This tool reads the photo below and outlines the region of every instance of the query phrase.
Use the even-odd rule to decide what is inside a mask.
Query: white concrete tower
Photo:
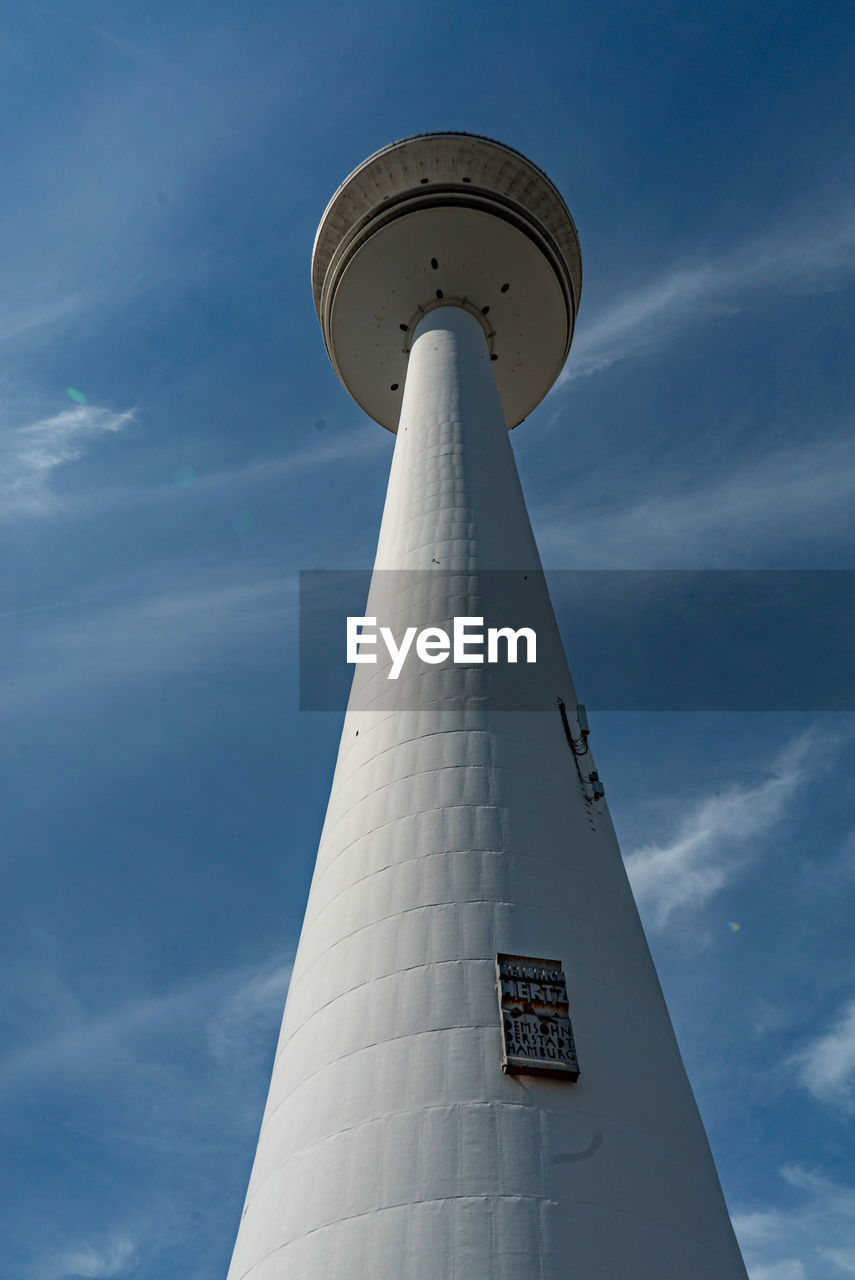
[[[574,223],[557,190],[535,166],[510,148],[472,135],[447,133],[408,138],[369,157],[341,186],[321,219],[313,259],[313,295],[335,373],[362,407],[397,437],[367,613],[400,635],[405,626],[446,625],[457,615],[537,628],[537,663],[508,667],[407,662],[397,682],[380,666],[358,665],[283,1022],[264,1120],[228,1280],[745,1280],[746,1275],[616,842],[547,594],[507,435],[549,391],[569,352],[581,286],[581,261]]]

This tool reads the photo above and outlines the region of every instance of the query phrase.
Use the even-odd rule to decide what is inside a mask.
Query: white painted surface
[[[478,678],[456,671],[457,710],[348,711],[261,1133],[229,1280],[624,1280],[745,1280],[745,1273],[605,807],[585,804],[558,711],[496,712],[478,702]],[[425,318],[414,343],[376,564],[436,576],[435,560],[444,568],[534,570],[539,564],[481,328],[467,312],[447,307]],[[577,1084],[503,1073],[494,968],[497,950],[563,960],[582,1075]],[[546,679],[572,710],[577,702],[560,646],[552,645]],[[401,577],[375,576],[374,604],[395,611],[383,593]],[[353,696],[361,696],[374,668],[359,667]]]

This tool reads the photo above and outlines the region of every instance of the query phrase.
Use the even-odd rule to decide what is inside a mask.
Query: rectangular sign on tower
[[[537,1073],[574,1081],[578,1079],[579,1067],[570,1019],[565,975],[560,961],[503,954],[497,955],[497,979],[503,1040],[503,1070],[509,1073]]]

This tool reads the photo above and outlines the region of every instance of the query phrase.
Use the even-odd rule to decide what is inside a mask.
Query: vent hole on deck
[[[431,258],[431,265],[432,269],[437,270],[438,268],[438,260],[435,258]]]
[[[424,178],[420,179],[420,183],[423,185],[427,184],[429,180],[427,177],[422,177]]]
[[[490,309],[488,304],[485,306],[481,308],[481,313],[482,315],[486,315],[488,314]]]
[[[409,326],[405,323],[401,323],[399,326],[400,330],[404,332],[407,332]]]
[[[439,299],[443,299],[443,292],[441,289],[437,289],[436,292],[436,298]]]
[[[395,391],[399,389],[399,384],[397,383],[393,383],[390,387],[390,391]]]
[[[506,281],[501,287],[500,292],[505,293],[509,290],[510,285]]]
[[[496,353],[492,353],[490,357],[491,361],[495,361],[494,362],[498,360],[498,356]]]
[[[472,180],[468,177],[463,177],[462,181],[465,183],[469,184]]]

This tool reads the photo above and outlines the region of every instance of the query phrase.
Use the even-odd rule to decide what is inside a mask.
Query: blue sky
[[[372,150],[414,131],[457,128],[492,135],[532,156],[564,192],[581,232],[586,281],[574,352],[557,388],[512,438],[544,562],[549,568],[852,569],[855,528],[852,350],[855,247],[851,7],[717,2],[376,5],[22,2],[6,9],[0,55],[0,118],[3,122],[0,475],[3,894],[0,898],[0,1191],[5,1274],[13,1280],[201,1279],[224,1275],[249,1173],[272,1054],[334,761],[341,716],[297,711],[296,576],[300,569],[362,567],[372,561],[393,437],[362,417],[330,372],[314,315],[307,273],[315,226],[337,183]],[[855,721],[847,713],[592,713],[592,742],[752,1280],[841,1280],[855,1273],[855,988],[851,924],[855,891]]]

